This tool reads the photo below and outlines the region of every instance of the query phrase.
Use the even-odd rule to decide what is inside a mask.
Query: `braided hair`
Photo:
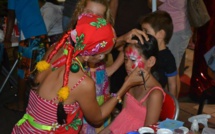
[[[59,124],[65,124],[66,122],[67,114],[66,114],[63,106],[63,102],[68,98],[70,90],[68,86],[69,78],[69,74],[70,70],[72,71],[70,68],[71,64],[73,64],[73,59],[78,55],[93,55],[93,54],[106,52],[106,51],[111,49],[114,45],[115,34],[113,29],[110,23],[106,23],[108,22],[103,18],[99,16],[91,14],[82,14],[79,18],[75,29],[74,30],[70,30],[63,34],[63,35],[59,41],[55,46],[55,47],[50,53],[46,61],[41,61],[37,63],[36,67],[38,71],[43,71],[49,68],[50,66],[50,62],[55,54],[63,47],[66,47],[67,53],[65,67],[65,71],[63,77],[63,83],[62,87],[58,92],[58,99],[59,101],[57,109],[57,120]],[[74,42],[77,45],[72,45],[71,43],[70,36]]]

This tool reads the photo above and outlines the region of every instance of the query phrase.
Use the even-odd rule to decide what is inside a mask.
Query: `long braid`
[[[68,85],[69,74],[70,70],[70,66],[73,58],[72,56],[73,56],[72,52],[74,48],[73,48],[71,44],[70,43],[67,47],[68,53],[65,66],[65,70],[63,78],[63,87],[67,87]],[[59,101],[57,109],[57,119],[59,124],[65,124],[66,122],[67,115],[64,109],[63,102],[64,101],[60,100]]]
[[[68,54],[66,62],[65,71],[63,81],[63,86],[67,86],[68,84],[68,80],[70,69],[70,67],[72,60],[73,57],[71,56],[73,55],[72,52],[74,48],[70,45],[71,46],[68,46],[67,50],[68,48]]]
[[[66,32],[60,40],[52,51],[49,55],[47,59],[48,64],[49,63],[53,57],[58,51],[65,43],[71,32],[72,31],[67,31],[69,32]]]
[[[69,68],[72,61],[72,54],[73,46],[72,48],[71,44],[67,44],[68,54],[67,56],[65,70],[63,80],[63,87],[68,87]],[[61,123],[61,125],[66,123],[67,115],[64,109],[63,101],[65,101],[61,99],[63,98],[60,98],[57,108],[57,120],[60,125]],[[67,31],[69,32],[66,32],[57,44],[53,50],[52,50],[47,59],[48,64],[49,63],[53,57],[65,43],[69,36],[71,32],[72,31]]]
[[[79,68],[77,68],[76,64],[82,65],[78,59],[77,60],[78,63],[74,63],[72,67],[71,65],[72,61],[78,54],[82,54],[92,55],[95,53],[105,52],[113,47],[114,43],[113,44],[114,34],[112,27],[108,24],[102,24],[101,28],[103,29],[99,30],[94,25],[92,22],[96,23],[102,21],[103,23],[103,18],[101,21],[99,16],[95,16],[91,14],[89,15],[83,14],[78,21],[75,31],[73,32],[70,30],[63,34],[63,35],[59,41],[53,49],[46,60],[41,61],[40,64],[37,64],[37,70],[40,71],[40,72],[51,68],[52,64],[49,62],[52,60],[53,56],[57,54],[61,48],[65,47],[64,52],[66,59],[64,72],[63,77],[63,81],[62,86],[58,91],[57,93],[59,102],[58,101],[57,112],[57,122],[60,124],[66,124],[67,118],[67,114],[65,111],[64,107],[64,103],[68,98],[70,94],[70,87],[68,86],[69,80],[70,70],[75,73],[79,71]],[[72,32],[72,36],[71,34],[72,39],[76,40],[76,46],[78,49],[74,53],[74,48],[70,43],[66,43],[71,33]],[[95,36],[95,38],[90,35],[94,35],[100,36],[98,38]],[[79,38],[79,33],[81,34]]]

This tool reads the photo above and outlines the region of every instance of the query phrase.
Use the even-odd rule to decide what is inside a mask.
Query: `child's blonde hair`
[[[106,9],[104,16],[103,16],[107,21],[108,22],[113,25],[113,20],[110,12],[109,3],[110,5],[109,0],[79,0],[79,1],[76,6],[76,8],[74,12],[71,20],[71,25],[70,23],[69,29],[74,28],[76,24],[78,17],[78,16],[84,12],[84,8],[87,6],[87,2],[90,1],[98,3],[103,5],[107,8]]]

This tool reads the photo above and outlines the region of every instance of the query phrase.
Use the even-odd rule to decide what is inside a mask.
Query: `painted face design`
[[[127,57],[131,60],[133,61],[132,69],[134,69],[138,66],[140,68],[144,68],[144,64],[142,60],[141,61],[141,57],[137,50],[132,48],[131,46],[128,50],[129,51],[126,51],[125,55],[126,53],[126,57]]]

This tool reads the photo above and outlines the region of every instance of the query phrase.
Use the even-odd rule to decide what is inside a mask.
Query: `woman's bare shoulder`
[[[83,91],[88,90],[88,89],[91,90],[93,88],[95,88],[95,84],[92,78],[91,78],[86,74],[82,72],[81,73],[75,74],[74,73],[70,73],[70,83],[71,81],[70,85],[73,87],[74,85],[78,85],[77,88]]]
[[[74,84],[70,86],[74,87],[73,86],[78,83],[76,82],[80,80],[80,79],[84,77],[83,81],[82,79],[81,81],[73,90],[72,88],[72,92],[74,99],[81,102],[82,99],[85,99],[89,97],[92,98],[90,97],[95,97],[95,92],[96,94],[95,88],[95,84],[93,80],[88,76],[85,73],[85,77],[83,74],[82,77],[78,77],[78,80],[76,76],[75,80],[76,79],[75,81],[77,81],[72,83]]]
[[[81,86],[91,87],[91,88],[95,86],[95,84],[92,78],[90,78],[86,73],[84,77],[85,77],[85,78],[82,83]]]

